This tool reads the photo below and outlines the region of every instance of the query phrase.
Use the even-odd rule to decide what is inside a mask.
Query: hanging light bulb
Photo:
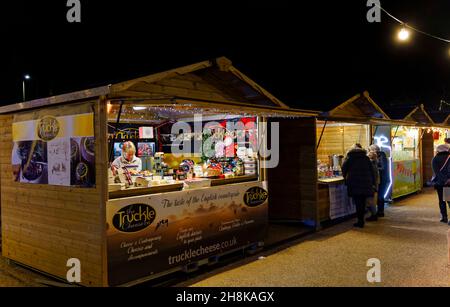
[[[111,111],[113,106],[109,101],[107,104],[107,112],[108,114],[112,112]]]
[[[405,42],[409,40],[410,36],[410,31],[403,25],[401,29],[398,33],[398,38],[401,42]]]

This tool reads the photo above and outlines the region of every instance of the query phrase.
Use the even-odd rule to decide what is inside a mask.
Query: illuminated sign
[[[375,144],[380,147],[381,150],[385,149],[389,151],[388,163],[389,177],[389,183],[387,187],[384,196],[385,200],[388,196],[393,183],[392,172],[392,160],[391,153],[392,149],[390,145],[390,141],[387,137],[382,135],[382,136],[374,136]]]

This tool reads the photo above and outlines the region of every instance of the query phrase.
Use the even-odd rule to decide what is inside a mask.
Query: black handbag
[[[450,158],[450,155],[449,155],[446,160],[444,164],[437,174],[432,178],[432,183],[436,186],[442,186],[442,187],[448,184],[449,179],[449,173],[447,167],[448,162]]]

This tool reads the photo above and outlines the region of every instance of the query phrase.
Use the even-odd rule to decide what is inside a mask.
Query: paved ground
[[[195,279],[179,285],[206,286],[220,287],[225,286],[360,286],[370,286],[366,278],[369,267],[365,266],[368,259],[377,258],[381,260],[382,278],[381,286],[450,286],[450,269],[448,265],[447,231],[450,227],[439,222],[440,216],[433,190],[429,190],[422,194],[406,198],[387,210],[387,217],[376,223],[368,224],[364,230],[356,230],[352,228],[353,221],[343,223],[282,247],[277,251],[270,251]],[[258,260],[262,255],[266,258]]]
[[[180,286],[296,286],[370,286],[366,278],[367,270],[366,261],[370,258],[377,258],[381,260],[382,270],[382,286],[450,286],[450,269],[448,265],[447,231],[450,227],[439,223],[439,213],[433,191],[426,191],[425,193],[404,199],[388,210],[386,218],[374,224],[368,224],[364,230],[356,230],[352,228],[352,220],[327,229],[281,247],[238,262],[226,267],[195,278],[178,285]],[[42,286],[39,280],[49,280],[42,276],[19,266],[7,264],[6,260],[0,257],[0,286]],[[261,255],[266,258],[260,260]]]

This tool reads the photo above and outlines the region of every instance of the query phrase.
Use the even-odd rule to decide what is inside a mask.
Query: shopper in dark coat
[[[434,177],[440,172],[447,160],[450,154],[449,149],[449,145],[441,145],[437,147],[437,152],[436,156],[432,159],[432,166]],[[442,223],[448,223],[448,217],[447,212],[446,203],[443,198],[443,189],[444,185],[441,183],[435,182],[435,188],[437,192],[438,196],[440,210],[442,219],[441,220]],[[447,167],[443,169],[443,172],[446,172],[446,170],[450,169],[450,158],[447,164]],[[450,179],[450,174],[447,174],[445,178]],[[447,202],[447,203],[450,208],[450,202]]]
[[[377,213],[378,217],[385,217],[385,194],[386,194],[390,179],[389,175],[390,173],[389,162],[387,156],[385,152],[381,151],[380,147],[376,145],[370,146],[370,150],[377,152],[378,163],[379,175],[380,180],[378,188],[377,207]]]
[[[352,198],[356,206],[358,222],[353,226],[363,228],[365,223],[364,218],[365,213],[366,199],[374,196],[375,188],[375,177],[371,161],[367,156],[367,151],[355,145],[348,153],[342,167],[343,176],[344,176],[348,191],[348,195]]]

